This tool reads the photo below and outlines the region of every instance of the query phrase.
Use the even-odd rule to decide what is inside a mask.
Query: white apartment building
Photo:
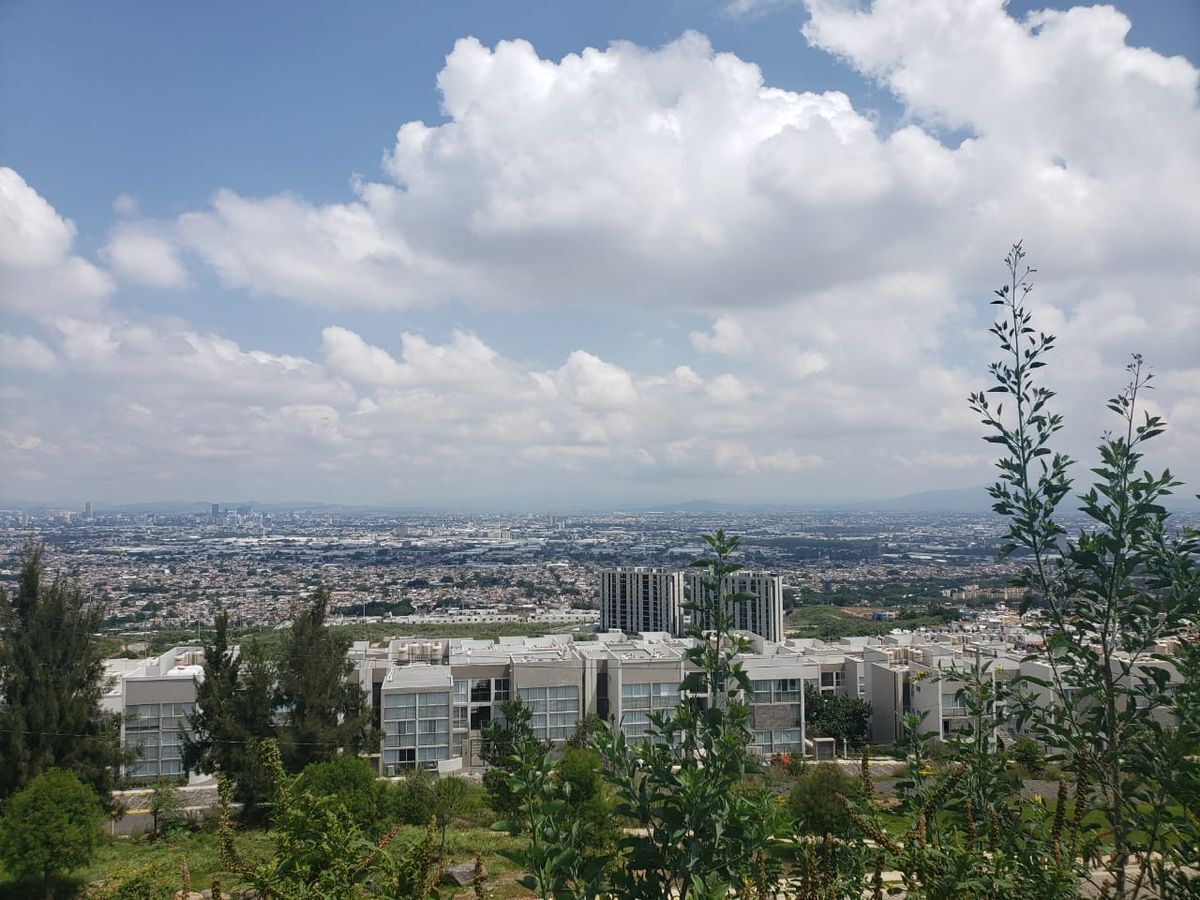
[[[664,632],[674,635],[682,634],[683,625],[682,609],[684,594],[683,573],[667,569],[648,567],[623,567],[600,572],[600,598],[601,608],[600,627],[602,631],[619,631],[629,634],[648,632]]]
[[[654,713],[669,713],[684,699],[679,687],[691,669],[685,657],[692,640],[662,630],[628,635],[617,630],[597,633],[594,640],[575,640],[568,634],[486,640],[396,638],[385,644],[355,643],[349,651],[354,676],[368,696],[383,740],[374,758],[382,774],[396,774],[419,766],[439,773],[481,769],[482,729],[503,716],[503,703],[517,697],[532,711],[531,725],[538,738],[558,746],[573,735],[581,717],[591,714],[610,722],[633,742],[647,734]],[[871,704],[870,740],[879,744],[896,741],[906,713],[922,715],[923,729],[946,741],[969,722],[961,697],[961,672],[985,663],[989,679],[1008,680],[1020,673],[1044,675],[1039,663],[1025,658],[1039,636],[1018,628],[979,626],[854,638],[828,643],[814,639],[773,640],[742,631],[750,649],[738,657],[752,684],[752,750],[764,756],[780,753],[813,755],[817,748],[806,724],[806,691],[863,698]],[[202,650],[182,646],[152,659],[107,661],[112,686],[104,701],[107,708],[127,714],[122,740],[142,753],[124,774],[132,780],[148,781],[183,776],[179,729],[194,706],[196,680],[202,677]]]
[[[121,774],[133,782],[152,782],[162,780],[181,780],[191,776],[184,771],[182,755],[182,732],[187,729],[187,718],[195,708],[196,682],[203,678],[203,649],[198,647],[176,647],[159,656],[136,660],[106,660],[106,674],[110,677],[109,688],[102,705],[105,709],[122,714],[121,740],[125,747],[137,751],[137,758],[124,768]]]
[[[783,577],[776,574],[752,572],[739,572],[722,580],[721,593],[727,597],[737,594],[749,594],[750,598],[736,602],[725,602],[725,612],[732,615],[735,629],[752,633],[773,642],[783,641]],[[694,572],[687,574],[688,596],[693,607],[692,622],[705,630],[711,630],[716,626],[710,615],[712,601],[709,596],[711,579],[703,573]]]

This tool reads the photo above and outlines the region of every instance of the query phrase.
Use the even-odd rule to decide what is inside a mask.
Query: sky
[[[1059,336],[1044,377],[1068,423],[1060,438],[1085,478],[1098,437],[1119,424],[1103,405],[1122,385],[1130,352],[1142,353],[1156,375],[1145,409],[1168,419],[1146,462],[1200,484],[1200,5],[1191,0],[1127,0],[1103,7],[990,0],[675,0],[597,3],[163,3],[8,0],[0,5],[0,499],[65,503],[301,501],[527,509],[648,505],[696,498],[803,506],[983,485],[994,477],[994,455],[966,401],[999,353],[987,332],[1009,245],[1022,239],[1035,274],[1034,325]]]

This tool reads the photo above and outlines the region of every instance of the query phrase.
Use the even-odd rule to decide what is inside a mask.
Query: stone
[[[475,861],[470,861],[449,867],[443,871],[441,878],[441,884],[454,885],[461,887],[469,887],[473,885],[475,880]],[[486,877],[487,873],[485,868],[481,873],[481,877]]]

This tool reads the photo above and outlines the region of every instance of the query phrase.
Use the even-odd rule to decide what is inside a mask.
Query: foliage
[[[179,821],[181,817],[183,808],[183,800],[176,784],[169,782],[158,782],[153,787],[150,795],[148,808],[152,819],[152,832],[155,837],[160,836],[161,830]]]
[[[1047,761],[1045,752],[1037,741],[1027,736],[1023,736],[1016,740],[1009,751],[1011,759],[1026,773],[1032,775],[1041,774],[1045,770]]]
[[[172,895],[179,887],[179,867],[166,860],[155,859],[115,871],[106,877],[88,885],[81,896],[82,900],[161,900]]]
[[[340,750],[356,753],[367,750],[374,736],[365,695],[357,680],[349,677],[354,667],[345,657],[350,641],[333,633],[325,624],[330,593],[320,587],[305,606],[294,611],[292,625],[283,638],[279,661],[277,705],[284,708],[285,725],[280,734],[281,749],[289,771],[298,772],[311,762],[330,758]]]
[[[871,704],[856,697],[819,692],[806,682],[805,687],[805,718],[809,736],[833,737],[840,744],[844,740],[855,746],[862,744],[866,740],[871,714]]]
[[[1025,803],[1008,776],[1005,755],[998,750],[997,733],[1005,719],[1008,685],[992,679],[986,669],[974,666],[970,671],[951,673],[965,682],[957,700],[967,708],[972,724],[950,745],[954,760],[950,765],[933,765],[929,751],[942,743],[913,713],[905,716],[903,742],[907,751],[907,775],[896,784],[900,806],[889,811],[891,822],[886,824],[874,790],[866,752],[863,759],[861,798],[856,804],[844,799],[848,814],[865,837],[874,841],[874,868],[899,870],[906,896],[938,900],[981,895],[1000,900],[1063,900],[1077,896],[1082,868],[1077,858],[1085,840],[1080,815],[1088,787],[1077,783],[1073,807],[1064,779],[1054,805]]]
[[[593,789],[574,762],[564,770],[551,768],[548,748],[520,729],[513,732],[507,764],[508,786],[530,831],[530,847],[519,857],[530,873],[527,884],[543,897],[725,897],[730,890],[766,892],[778,881],[779,866],[770,852],[785,824],[780,809],[762,788],[744,789],[742,780],[758,770],[747,751],[751,739],[750,682],[736,657],[747,649],[745,641],[733,633],[733,604],[747,600],[748,595],[725,595],[725,579],[741,568],[729,559],[739,541],[719,532],[704,536],[713,556],[696,564],[709,569],[703,598],[693,598],[692,609],[707,609],[710,632],[694,627],[685,657],[689,671],[680,685],[680,702],[674,712],[653,712],[647,734],[636,742],[602,723],[590,743],[603,762],[602,777],[611,790],[616,815],[637,826],[620,839],[617,853],[609,864],[589,851],[587,836],[594,825],[576,813],[573,792]]]
[[[274,668],[255,645],[247,645],[239,655],[239,648],[228,643],[228,615],[223,611],[216,616],[214,639],[204,649],[203,679],[196,679],[196,705],[182,738],[184,767],[209,774],[218,773],[232,781],[235,799],[243,805],[242,818],[252,821],[260,815],[269,790],[266,774],[262,771],[258,747],[263,741],[274,736],[272,691],[274,680]]]
[[[484,773],[483,782],[489,804],[496,813],[513,828],[521,828],[521,800],[513,791],[509,779],[520,766],[517,756],[517,749],[536,750],[538,743],[530,725],[533,713],[517,698],[501,703],[501,716],[489,722],[481,732],[481,757],[490,768]]]
[[[851,837],[857,834],[857,829],[847,816],[840,797],[856,800],[861,790],[859,781],[836,764],[825,762],[807,768],[796,780],[788,797],[788,806],[795,822],[795,829],[799,834],[820,836],[831,835],[842,838]]]
[[[25,547],[17,588],[12,596],[0,588],[0,760],[0,800],[25,786],[40,773],[56,766],[75,772],[104,798],[108,797],[114,772],[128,759],[120,745],[120,716],[103,712],[99,703],[106,687],[101,647],[96,636],[103,623],[103,607],[89,602],[78,585],[59,575],[47,580],[44,569],[42,545],[31,543]]]
[[[446,832],[452,820],[466,812],[475,798],[466,780],[457,776],[445,775],[438,778],[434,783],[432,793],[434,819],[440,831],[441,840],[439,852],[444,855],[446,842]]]
[[[505,770],[509,792],[516,804],[513,821],[496,823],[495,828],[506,828],[515,833],[520,826],[529,832],[529,844],[520,851],[508,851],[504,855],[524,868],[528,873],[521,882],[542,897],[599,898],[604,892],[605,861],[589,853],[582,822],[572,815],[571,786],[553,772],[548,745],[536,739],[530,730],[517,728],[511,733],[510,753]]]
[[[52,876],[85,865],[92,857],[102,838],[102,810],[98,797],[90,787],[70,772],[52,768],[34,778],[27,786],[6,801],[0,825],[0,856],[9,870],[21,877],[40,878],[49,896]]]
[[[301,773],[297,782],[297,790],[310,792],[319,797],[335,797],[362,831],[373,837],[379,837],[387,829],[393,810],[388,810],[388,786],[378,778],[375,770],[363,758],[347,755],[339,755],[325,761],[311,763]]]
[[[425,851],[414,853],[407,848],[387,849],[398,829],[394,828],[372,843],[340,802],[333,796],[320,796],[298,788],[298,779],[285,774],[278,745],[270,739],[261,745],[262,765],[270,780],[276,850],[264,861],[246,861],[238,851],[229,811],[230,792],[227,781],[221,780],[222,819],[221,836],[225,866],[266,897],[293,900],[348,900],[370,896],[423,897],[431,894],[389,893],[402,880],[406,892],[413,884],[433,886],[430,870],[436,867],[436,856]]]
[[[1171,660],[1162,651],[1194,627],[1200,607],[1200,537],[1194,529],[1174,528],[1162,501],[1179,485],[1168,470],[1157,474],[1141,469],[1144,446],[1165,430],[1164,420],[1140,408],[1152,378],[1139,354],[1127,365],[1128,383],[1107,405],[1120,425],[1099,442],[1094,484],[1078,498],[1089,525],[1070,538],[1057,513],[1072,488],[1071,459],[1052,446],[1064,420],[1049,407],[1056,394],[1039,380],[1056,338],[1034,330],[1028,298],[1032,285],[1022,245],[1016,244],[1006,260],[1010,277],[993,302],[1002,313],[991,329],[1006,357],[990,366],[993,387],[971,396],[971,405],[992,432],[984,439],[1000,446],[999,479],[990,489],[995,511],[1009,520],[1006,554],[1022,549],[1028,556],[1017,582],[1050,623],[1043,651],[1037,658],[1043,674],[1025,680],[1044,702],[1026,702],[1021,718],[1069,771],[1096,784],[1094,803],[1110,851],[1091,861],[1104,871],[1115,899],[1200,889],[1198,881],[1188,881],[1186,865],[1195,865],[1200,829],[1186,802],[1194,797],[1179,775],[1194,770],[1200,738],[1193,707],[1181,702],[1177,685],[1194,684],[1200,676],[1196,653],[1186,646]],[[992,406],[991,394],[1005,402]]]
[[[401,780],[390,785],[386,797],[386,807],[393,819],[410,825],[427,826],[434,817],[433,778],[427,770],[419,768],[411,771]]]

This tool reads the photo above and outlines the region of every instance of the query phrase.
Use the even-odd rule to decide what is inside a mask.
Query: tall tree
[[[1024,679],[1052,700],[1027,707],[1033,732],[1054,751],[1058,761],[1095,785],[1094,816],[1101,819],[1110,850],[1094,861],[1111,883],[1104,895],[1125,900],[1142,896],[1195,896],[1200,894],[1200,826],[1190,807],[1197,799],[1196,756],[1200,749],[1200,721],[1188,692],[1200,677],[1200,656],[1189,643],[1200,609],[1200,531],[1175,525],[1166,508],[1166,499],[1180,484],[1167,469],[1156,475],[1142,466],[1146,445],[1167,428],[1143,401],[1152,377],[1139,354],[1127,365],[1128,383],[1106,406],[1116,417],[1117,430],[1101,437],[1092,485],[1077,498],[1087,523],[1073,538],[1057,513],[1074,487],[1069,456],[1054,448],[1064,418],[1051,410],[1055,394],[1041,379],[1056,337],[1035,330],[1029,301],[1033,273],[1018,242],[1005,260],[1010,277],[992,302],[1001,312],[992,328],[1004,355],[990,366],[993,386],[971,396],[971,405],[991,432],[984,439],[1000,446],[999,479],[990,489],[994,510],[1009,521],[1004,552],[1025,551],[1017,584],[1028,591],[1024,607],[1036,601],[1049,625],[1041,654],[1044,677]],[[1173,657],[1163,653],[1172,644],[1181,648]]]
[[[309,602],[295,611],[291,628],[284,638],[280,657],[277,702],[285,711],[285,724],[280,741],[283,758],[289,770],[299,772],[311,762],[327,759],[341,750],[356,753],[366,750],[374,736],[364,692],[358,683],[350,678],[354,667],[345,657],[351,641],[332,632],[326,623],[330,593],[323,587],[317,590]]]
[[[225,775],[234,783],[234,797],[243,805],[243,816],[254,819],[269,794],[269,780],[262,767],[258,745],[264,739],[274,736],[273,711],[274,672],[272,666],[256,646],[250,644],[241,651],[228,643],[228,615],[223,611],[216,618],[215,638],[205,646],[204,677],[197,680],[195,709],[188,722],[190,732],[183,735],[184,761],[186,769]]]
[[[125,758],[120,743],[120,717],[103,711],[100,703],[106,687],[104,665],[97,636],[103,624],[103,607],[88,601],[80,587],[59,574],[48,582],[44,570],[44,552],[41,544],[30,544],[25,548],[17,592],[11,597],[0,589],[0,759],[0,799],[10,795],[53,766],[74,771],[103,797],[108,798],[114,771]]]

